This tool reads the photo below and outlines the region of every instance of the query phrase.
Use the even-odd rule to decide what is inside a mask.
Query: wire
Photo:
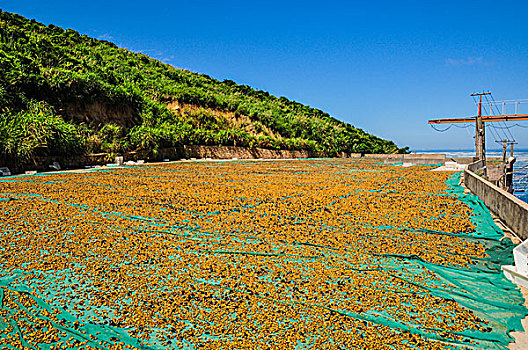
[[[497,139],[494,141],[506,140],[509,138],[508,137],[504,131],[504,130],[497,129],[496,130],[495,125],[491,124],[491,127],[492,129],[490,129],[491,132],[494,128],[496,131]],[[488,95],[484,95],[486,102],[485,100],[486,105],[489,104],[489,115],[491,116],[493,113],[493,105],[488,97]],[[502,136],[501,134],[502,131]]]
[[[495,128],[500,129],[510,129],[515,127],[528,128],[528,126],[526,125],[521,125],[517,123],[515,124],[514,124],[510,126],[506,126],[502,127],[498,126],[495,126]]]
[[[494,130],[494,126],[492,124],[490,129],[489,127],[490,134],[491,133],[494,138],[496,142],[501,140],[500,136],[498,136]]]
[[[503,127],[494,126],[497,128],[504,130],[506,130],[508,138],[511,142],[516,142],[515,138],[511,132],[509,127],[508,127],[504,121],[501,121]],[[495,102],[493,95],[491,95],[493,102]],[[496,107],[497,109],[498,111],[498,107]]]
[[[497,127],[493,124],[490,124],[491,128],[490,127],[490,132],[494,138],[498,141],[507,140],[507,141],[516,142],[514,137],[507,126],[504,122],[502,122],[503,126],[501,127]],[[491,101],[488,95],[483,95],[486,101],[482,101],[479,97],[479,101],[478,103],[474,95],[473,100],[476,106],[477,104],[478,106],[481,101],[480,105],[485,114],[493,115],[493,106],[495,106],[498,114],[501,113],[496,105],[496,101],[495,101],[493,96],[490,92]],[[489,105],[489,109],[488,111],[487,105]]]
[[[501,176],[501,178],[507,175],[519,172],[519,171],[524,169],[527,168],[528,168],[528,165],[525,166],[521,167],[523,168],[519,168],[513,171],[505,173],[505,174]]]
[[[496,143],[499,138],[493,129],[491,127],[489,130]],[[487,114],[488,114],[486,107],[486,102],[484,101],[483,100],[481,104],[480,102],[480,106],[486,115]],[[479,103],[481,100],[479,97],[479,101],[478,103],[475,96],[472,96],[473,100],[475,105],[479,106]],[[487,99],[487,95],[483,95],[486,97]],[[483,125],[485,125],[484,122]]]
[[[491,105],[490,103],[490,108],[488,113],[487,104],[490,102],[487,96],[488,95],[482,95],[484,96],[486,100],[482,102],[480,98],[479,97],[480,106],[484,113],[485,114],[492,115],[492,110]],[[494,125],[490,125],[489,131],[495,142],[505,138],[501,138],[498,131],[494,130]],[[478,105],[479,105],[475,99],[474,95],[473,97],[474,103]]]
[[[505,135],[505,137],[501,136],[499,132],[500,131],[502,131],[504,133],[503,129],[494,125],[490,126],[496,131],[499,137],[499,140],[496,140],[500,142],[505,141],[509,143],[511,142],[516,143],[516,141],[509,138]]]
[[[469,128],[465,128],[466,131],[469,136],[473,138],[476,137],[470,132]],[[469,125],[472,126],[474,125]]]
[[[510,137],[512,142],[516,142],[516,141],[513,135],[510,131],[505,122],[503,120],[502,123],[504,126]],[[496,105],[497,102],[495,100],[492,94],[490,94],[492,100],[494,104],[492,106],[494,105],[496,107],[498,114],[502,114],[501,113]]]
[[[458,128],[466,128],[473,127],[475,126],[471,124],[467,124],[467,123],[463,126],[462,126],[455,124],[451,124],[454,126]]]
[[[447,128],[442,130],[438,129],[432,124],[429,125],[436,131],[439,132],[445,132],[449,130],[453,125],[454,124],[450,124]]]

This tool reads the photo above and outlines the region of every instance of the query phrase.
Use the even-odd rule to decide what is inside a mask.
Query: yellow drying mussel
[[[0,268],[0,348],[25,349],[94,349],[179,348],[208,349],[290,349],[301,348],[328,349],[444,349],[459,343],[476,347],[477,341],[468,342],[458,333],[471,329],[486,332],[488,323],[452,299],[439,297],[429,291],[435,286],[452,287],[418,262],[468,269],[474,260],[487,256],[483,245],[459,236],[474,230],[470,208],[446,191],[449,173],[429,171],[432,167],[416,166],[408,168],[382,165],[372,160],[319,160],[224,162],[187,162],[138,166],[87,172],[14,177],[0,183]],[[428,337],[411,329],[427,329]],[[432,234],[424,229],[453,234]],[[420,261],[398,257],[417,256]]]

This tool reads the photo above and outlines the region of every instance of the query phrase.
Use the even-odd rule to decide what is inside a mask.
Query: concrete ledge
[[[524,240],[528,238],[528,204],[511,194],[505,191],[477,175],[467,168],[464,172],[464,181],[467,188],[481,199],[490,211],[500,218],[517,236]]]
[[[418,154],[405,154],[404,157],[405,160],[417,159],[422,160],[422,159],[429,160],[437,160],[439,162],[445,162],[446,156],[445,154],[420,154],[416,153]]]
[[[438,165],[437,164],[445,165],[446,161],[446,155],[444,154],[405,154],[404,157],[404,162],[414,164]]]
[[[389,159],[399,159],[400,161],[403,160],[404,155],[402,154],[364,154],[365,159],[366,158],[370,158]]]
[[[472,163],[475,162],[476,158],[477,157],[446,157],[447,161],[451,161],[461,164],[467,165]]]
[[[468,165],[467,169],[474,173],[475,173],[479,170],[484,168],[486,165],[484,161],[482,160],[478,160]]]
[[[427,165],[445,164],[446,158],[445,154],[365,154],[364,157],[367,158],[376,158],[383,159],[386,164],[401,162],[413,164],[429,164]]]

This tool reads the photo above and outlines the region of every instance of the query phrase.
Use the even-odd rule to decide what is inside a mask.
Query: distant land
[[[318,109],[228,80],[220,81],[206,75],[175,68],[145,55],[120,48],[111,42],[94,39],[70,29],[48,25],[0,10],[0,158],[25,161],[41,156],[60,155],[64,156],[107,153],[110,157],[129,152],[139,152],[154,158],[160,149],[188,145],[216,145],[289,150],[305,150],[328,156],[336,156],[339,152],[358,153],[406,153],[408,148],[399,148],[394,142],[382,139],[337,119]]]

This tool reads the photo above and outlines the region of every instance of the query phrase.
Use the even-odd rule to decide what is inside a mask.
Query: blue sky
[[[319,108],[342,120],[411,149],[473,149],[473,128],[453,128],[443,133],[434,130],[426,123],[429,118],[475,115],[476,109],[469,93],[491,89],[496,100],[528,98],[528,1],[345,1],[179,1],[110,1],[2,0],[0,8],[41,22],[74,29],[90,36],[112,41],[122,47],[149,55],[173,66],[207,74],[220,80],[229,79]],[[528,148],[528,121],[510,130],[521,148]],[[488,148],[496,148],[493,132],[500,137],[501,130],[488,131]],[[528,103],[520,110],[528,113]]]

